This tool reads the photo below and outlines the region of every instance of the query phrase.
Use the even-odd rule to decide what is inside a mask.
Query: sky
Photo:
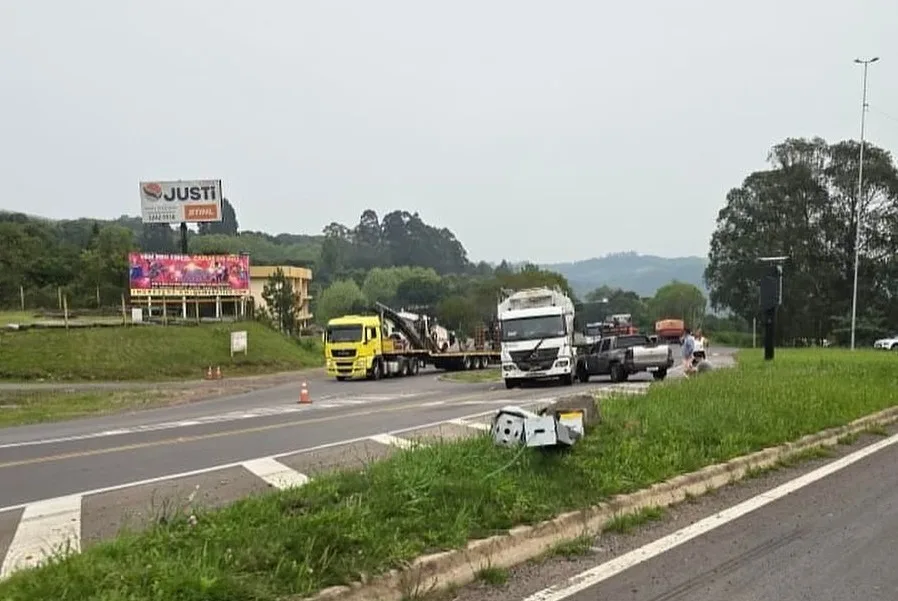
[[[364,209],[418,211],[426,222],[453,230],[475,260],[573,261],[625,250],[664,256],[704,255],[727,192],[764,164],[770,147],[788,137],[820,135],[830,141],[859,137],[863,72],[853,59],[881,56],[869,70],[867,140],[893,151],[898,150],[898,50],[894,0],[756,0],[750,4],[709,0],[646,0],[632,3],[589,0],[372,1],[306,0],[0,0],[0,172],[4,188],[0,208],[56,218],[108,218],[139,213],[138,181],[219,178],[243,229],[315,234],[333,220],[353,226]]]

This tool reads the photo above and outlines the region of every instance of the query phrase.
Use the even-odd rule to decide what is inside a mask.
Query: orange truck
[[[685,334],[685,324],[683,320],[679,319],[663,319],[655,322],[655,333],[659,339],[669,342],[679,342]]]

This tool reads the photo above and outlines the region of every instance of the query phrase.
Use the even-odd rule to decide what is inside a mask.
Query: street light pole
[[[879,56],[867,60],[855,59],[855,63],[863,65],[863,83],[860,141],[856,210],[856,224],[852,302],[851,327],[851,339],[850,346],[851,350],[855,350],[857,304],[858,286],[859,258],[861,227],[861,207],[863,187],[863,170],[865,139],[865,119],[867,107],[867,78],[869,65],[879,60]]]

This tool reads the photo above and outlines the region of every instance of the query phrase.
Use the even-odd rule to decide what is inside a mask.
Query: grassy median
[[[232,324],[218,324],[60,329],[42,329],[0,332],[0,380],[97,381],[200,379],[209,366],[221,366],[225,376],[248,375],[292,370],[323,365],[323,353],[319,339],[305,339],[300,344],[257,322],[243,322]],[[230,331],[246,330],[248,334],[248,353],[230,357]]]
[[[246,500],[219,511],[207,512],[89,548],[85,552],[32,571],[16,574],[0,585],[0,599],[11,601],[103,600],[262,601],[309,595],[327,586],[347,583],[365,574],[380,573],[427,552],[461,546],[469,539],[501,532],[513,526],[547,519],[561,512],[592,505],[615,494],[629,492],[682,473],[847,422],[898,403],[898,358],[893,353],[781,350],[773,363],[763,363],[759,352],[743,353],[739,366],[653,387],[645,397],[612,398],[601,402],[604,421],[568,453],[506,450],[494,447],[486,437],[401,452],[360,472],[333,474],[314,481],[302,488]]]

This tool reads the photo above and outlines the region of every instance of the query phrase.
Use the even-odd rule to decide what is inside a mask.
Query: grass
[[[626,534],[630,533],[640,526],[650,522],[662,520],[665,515],[665,509],[657,507],[646,507],[634,513],[627,514],[623,514],[616,516],[605,525],[603,532],[609,533]]]
[[[502,380],[501,373],[498,367],[485,368],[487,369],[478,370],[458,371],[448,372],[442,375],[441,379],[454,382],[469,383],[497,382]]]
[[[14,426],[60,421],[90,416],[104,415],[173,405],[189,401],[192,393],[195,395],[204,391],[164,390],[118,390],[74,391],[68,390],[10,391],[0,390],[0,428]]]
[[[322,476],[301,488],[249,498],[221,510],[198,513],[195,522],[180,520],[92,546],[82,553],[0,581],[0,598],[10,601],[63,600],[128,601],[270,600],[309,595],[316,591],[400,566],[423,553],[462,546],[467,540],[503,532],[516,525],[537,522],[701,467],[845,423],[897,403],[898,375],[893,354],[828,350],[780,350],[774,362],[763,362],[761,352],[743,353],[737,368],[716,371],[687,381],[668,381],[637,400],[618,396],[603,400],[603,422],[567,453],[520,451],[495,447],[487,436],[400,452],[361,471]]]
[[[306,339],[296,342],[257,322],[243,322],[234,324],[208,324],[188,326],[143,326],[112,328],[89,328],[66,330],[53,329],[0,332],[0,380],[101,381],[146,381],[201,378],[209,366],[221,366],[226,376],[247,375],[292,370],[321,365],[324,361],[319,339]],[[246,330],[248,334],[248,355],[238,354],[232,360],[229,350],[230,331]]]
[[[0,327],[12,324],[27,325],[39,323],[52,324],[65,324],[62,309],[51,314],[31,311],[0,311]],[[122,324],[122,315],[97,315],[93,312],[86,312],[71,310],[69,319],[71,324],[83,323]]]

